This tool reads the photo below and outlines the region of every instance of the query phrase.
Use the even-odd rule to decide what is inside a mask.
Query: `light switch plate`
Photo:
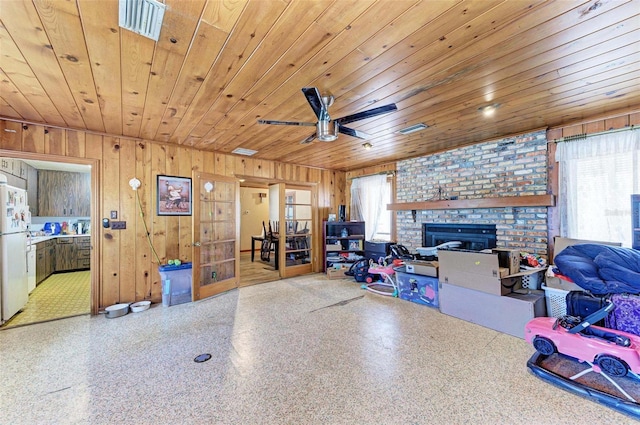
[[[117,230],[126,229],[126,221],[112,221],[111,224],[111,229],[113,230]]]
[[[114,220],[118,218],[118,214],[117,211],[113,210],[110,213],[110,217],[113,221]]]

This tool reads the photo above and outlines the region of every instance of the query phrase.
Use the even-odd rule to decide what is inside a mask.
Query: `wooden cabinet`
[[[49,276],[54,273],[55,269],[56,255],[56,245],[55,240],[52,239],[45,241],[45,278]]]
[[[55,251],[56,243],[54,239],[44,241],[36,244],[36,283],[39,284],[52,274],[55,270]]]
[[[364,256],[365,226],[365,222],[324,222],[324,261],[325,269],[334,263],[347,261],[352,262]]]
[[[46,251],[45,242],[41,242],[36,245],[36,284],[41,283],[47,277],[45,276],[46,272],[45,251]]]
[[[61,217],[66,216],[86,217],[90,216],[90,173],[75,173],[59,171],[43,170],[38,171],[38,212],[39,216]]]
[[[91,252],[90,241],[90,237],[75,237],[76,253],[76,269],[81,270],[90,268],[90,256]]]
[[[55,256],[56,257],[55,264],[55,272],[75,270],[76,266],[76,246],[73,237],[59,237],[55,239],[56,243]]]

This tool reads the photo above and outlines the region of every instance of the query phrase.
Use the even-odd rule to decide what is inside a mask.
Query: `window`
[[[638,129],[591,136],[584,140],[557,143],[556,159],[560,164],[560,197],[559,202],[561,235],[566,237],[599,241],[620,242],[626,247],[632,247],[631,195],[640,193],[640,133]]]
[[[352,180],[351,189],[351,219],[355,221],[365,221],[365,240],[383,240],[390,241],[391,237],[391,211],[387,210],[387,204],[392,202],[391,178],[385,174],[355,178]]]

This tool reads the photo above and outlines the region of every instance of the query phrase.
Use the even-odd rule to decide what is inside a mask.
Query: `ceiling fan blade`
[[[299,143],[304,145],[312,143],[316,138],[316,131],[309,136]]]
[[[260,124],[282,125],[286,125],[305,126],[311,126],[315,127],[317,123],[301,122],[288,121],[270,120],[258,120],[257,122]]]
[[[307,99],[308,102],[319,120],[329,120],[328,112],[325,106],[319,91],[316,87],[306,87],[301,89]]]
[[[372,117],[383,114],[395,111],[397,110],[397,105],[393,104],[383,106],[379,107],[357,113],[333,120],[341,125]]]
[[[367,140],[371,138],[372,137],[370,134],[357,130],[348,127],[340,126],[339,125],[338,131],[341,133],[345,134],[362,139]]]

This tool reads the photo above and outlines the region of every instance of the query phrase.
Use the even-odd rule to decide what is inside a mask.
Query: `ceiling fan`
[[[327,109],[333,104],[334,99],[333,95],[321,96],[319,90],[315,87],[304,87],[302,91],[318,119],[317,123],[290,121],[266,120],[258,120],[259,124],[285,125],[308,126],[315,126],[317,131],[302,141],[301,144],[307,144],[312,142],[316,137],[319,141],[328,142],[337,140],[338,132],[366,140],[372,137],[368,134],[345,126],[345,124],[387,113],[398,110],[395,104],[391,104],[375,108],[332,120]]]

